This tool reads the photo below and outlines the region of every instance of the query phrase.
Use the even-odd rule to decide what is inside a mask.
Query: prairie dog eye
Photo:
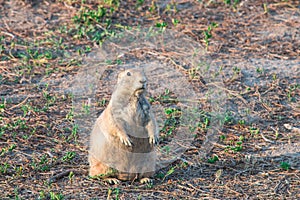
[[[131,76],[131,73],[129,72],[127,72],[127,76]]]

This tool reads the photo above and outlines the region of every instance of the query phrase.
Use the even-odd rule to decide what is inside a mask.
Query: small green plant
[[[297,100],[295,96],[296,90],[298,90],[300,88],[300,84],[296,83],[298,84],[294,84],[290,85],[288,90],[287,93],[288,100],[291,102],[296,102]]]
[[[167,23],[165,22],[157,22],[155,25],[155,27],[163,29],[167,27]]]
[[[168,145],[163,146],[160,150],[162,153],[163,151],[163,153],[168,155],[169,154],[171,149],[170,148]]]
[[[31,165],[34,170],[47,171],[50,169],[50,161],[48,160],[48,156],[47,154],[43,154],[41,158],[39,159],[41,160],[37,160],[35,159],[31,162],[30,166]]]
[[[241,141],[239,141],[234,144],[236,145],[232,144],[234,143],[234,141],[230,141],[231,145],[226,147],[225,151],[226,153],[229,149],[230,150],[235,153],[236,153],[242,150],[243,148],[243,144],[242,146],[243,142]]]
[[[246,121],[242,119],[238,121],[238,124],[241,125],[245,125],[246,123]]]
[[[14,190],[15,200],[17,200],[21,199],[19,196],[19,190],[18,186],[14,188]]]
[[[162,181],[163,181],[169,176],[174,173],[174,172],[176,168],[176,166],[172,167],[171,167],[164,176]]]
[[[116,174],[117,173],[119,172],[115,169],[110,168],[112,169],[109,170],[105,173],[94,176],[90,176],[90,178],[94,179],[98,179],[99,180],[104,178],[105,177],[112,176]]]
[[[37,199],[46,199],[46,194],[44,190],[43,190],[39,192],[39,198]]]
[[[145,1],[146,0],[137,0],[136,7],[139,7],[143,5]]]
[[[177,8],[177,3],[173,1],[170,2],[172,3],[168,3],[165,8],[164,12],[167,13],[168,12],[172,12],[176,13],[178,11]]]
[[[107,100],[103,98],[100,102],[100,104],[99,102],[100,106],[105,106],[106,105],[108,101]]]
[[[98,23],[102,21],[103,17],[107,14],[107,9],[102,6],[98,6],[97,10],[92,10],[86,7],[82,7],[79,13],[79,15],[75,15],[73,18],[74,23],[82,23],[86,25],[90,25],[96,22]]]
[[[69,109],[71,110],[66,114],[66,119],[72,121],[73,120],[74,112],[74,108]]]
[[[75,158],[76,154],[75,152],[68,152],[65,154],[66,155],[62,157],[62,161],[70,161]]]
[[[233,70],[235,75],[240,74],[241,70],[242,69],[236,66],[234,66],[232,70]]]
[[[289,170],[291,166],[290,165],[288,162],[281,162],[280,165],[281,168],[287,171],[288,170]]]
[[[119,200],[120,190],[119,188],[109,188],[108,194],[109,193],[110,194],[114,194],[115,195],[115,199],[118,200]]]
[[[257,66],[256,71],[258,74],[262,74],[264,71],[264,69],[259,67],[258,68]]]
[[[74,124],[72,130],[72,135],[71,133],[72,138],[76,139],[74,140],[76,141],[77,140],[77,136],[79,128],[78,124]]]
[[[23,174],[23,170],[22,166],[16,166],[14,169],[16,173],[17,176],[21,176]]]
[[[277,140],[279,137],[279,133],[277,129],[275,132],[275,139]]]
[[[240,141],[243,142],[245,138],[244,137],[242,134],[239,138]]]
[[[210,114],[203,111],[201,111],[200,114],[200,122],[197,123],[197,126],[201,129],[206,130],[210,127],[209,126],[211,120],[211,116],[209,115]]]
[[[21,109],[23,112],[23,117],[25,117],[29,111],[30,110],[33,108],[29,105],[27,104],[23,105],[22,105]]]
[[[171,116],[176,116],[181,113],[180,110],[179,110],[175,108],[165,108],[164,111],[166,115]]]
[[[236,152],[241,151],[243,147],[242,146],[242,142],[240,141],[235,143],[237,144],[234,146],[229,147],[231,151],[232,150],[234,152]]]
[[[173,17],[172,22],[174,26],[175,26],[179,24],[179,20],[178,19],[174,19]]]
[[[119,7],[120,3],[120,1],[118,0],[104,0],[104,3],[110,7],[114,8],[112,9],[117,9]]]
[[[4,162],[6,163],[0,164],[0,170],[1,174],[5,174],[10,166],[7,162]]]
[[[163,179],[164,177],[164,173],[160,172],[158,172],[155,177],[159,179]]]
[[[208,48],[210,40],[212,37],[212,30],[217,27],[218,27],[218,24],[214,22],[210,24],[207,28],[207,30],[203,31],[204,37],[204,42],[206,46],[206,51]]]
[[[229,125],[234,123],[235,120],[233,115],[232,112],[226,112],[224,118],[224,124],[225,124]]]
[[[1,149],[0,156],[1,156],[7,153],[11,152],[17,147],[16,144],[11,144],[10,146],[5,148],[5,147]]]
[[[53,192],[48,193],[50,194],[50,199],[53,200],[63,200],[64,198],[63,194],[59,193],[57,194]]]
[[[251,126],[249,130],[251,135],[255,135],[259,134],[260,130],[259,128],[252,127]]]
[[[164,126],[161,131],[161,132],[166,134],[166,136],[168,136],[172,135],[173,132],[176,128],[178,121],[175,116],[172,115],[172,112],[171,115],[169,115],[165,121]]]
[[[75,25],[75,28],[69,31],[74,35],[75,38],[86,38],[90,40],[100,44],[106,36],[113,35],[113,33],[110,28],[111,26],[111,17],[113,13],[117,8],[119,4],[118,1],[107,1],[109,5],[110,4],[114,4],[114,6],[110,6],[110,8],[104,7],[103,5],[99,5],[97,9],[92,9],[88,7],[82,6],[78,14],[73,17],[73,21]]]
[[[90,112],[91,106],[89,104],[85,103],[82,105],[82,107],[84,114],[89,114]]]
[[[224,135],[222,135],[218,138],[222,141],[224,141],[226,138],[226,136]]]
[[[5,100],[3,103],[0,103],[0,117],[2,112],[3,113],[5,110],[6,104]]]
[[[72,171],[71,171],[68,176],[69,181],[72,183],[72,180],[74,176],[74,172]]]
[[[214,156],[208,159],[207,162],[210,163],[214,163],[219,160],[218,156],[216,155],[214,155]]]
[[[240,1],[241,0],[223,0],[226,5],[232,5],[233,8],[236,9],[237,5]]]

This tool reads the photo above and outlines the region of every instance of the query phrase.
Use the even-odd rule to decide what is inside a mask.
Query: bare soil
[[[89,49],[98,48],[99,44],[87,36],[77,37],[74,33],[78,28],[72,19],[79,13],[81,7],[95,9],[100,3],[96,1],[50,1],[26,0],[6,1],[2,0],[0,4],[0,129],[0,199],[7,199],[300,199],[300,2],[291,0],[242,0],[237,3],[226,4],[223,0],[210,1],[145,1],[141,4],[131,1],[122,1],[110,17],[111,24],[108,30],[118,29],[120,25],[134,27],[150,27],[163,22],[168,24],[166,28],[185,34],[205,47],[203,31],[213,22],[219,24],[211,32],[207,53],[215,66],[220,66],[225,91],[228,96],[226,103],[229,114],[223,127],[218,133],[218,139],[210,152],[196,163],[186,163],[189,157],[193,157],[201,147],[206,135],[206,130],[199,127],[192,147],[186,151],[182,158],[157,172],[153,185],[142,185],[137,182],[123,182],[118,185],[110,185],[100,180],[89,178],[87,174],[88,167],[87,156],[86,135],[79,134],[72,118],[72,96],[67,93],[59,93],[57,84],[62,78],[76,76],[82,67],[82,59],[88,55]],[[100,88],[101,98],[108,100],[111,94],[111,86]],[[190,80],[196,92],[200,92],[199,87],[204,84],[199,80]],[[106,104],[98,102],[97,115],[103,110]],[[183,76],[187,75],[190,71],[181,69]],[[151,11],[152,2],[156,2],[156,8]],[[111,65],[110,70],[117,71],[117,66]],[[218,160],[211,162],[212,156],[217,156]],[[174,19],[178,19],[178,24],[174,23]]]

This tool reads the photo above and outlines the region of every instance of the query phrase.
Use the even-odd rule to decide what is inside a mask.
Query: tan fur
[[[146,99],[145,95],[147,80],[143,72],[139,69],[130,69],[124,71],[119,74],[117,84],[107,108],[103,112],[97,120],[90,137],[89,165],[90,164],[89,176],[99,176],[103,178],[117,178],[121,180],[131,180],[151,177],[155,171],[156,154],[153,147],[158,138],[158,132],[156,122],[150,108],[150,105]]]

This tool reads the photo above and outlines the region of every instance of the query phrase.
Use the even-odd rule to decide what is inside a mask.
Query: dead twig
[[[265,141],[270,143],[274,144],[275,142],[271,140],[266,138],[262,132],[260,132],[260,134]]]
[[[62,177],[68,176],[71,174],[69,173],[79,174],[83,174],[85,173],[81,170],[68,170],[64,171],[60,173],[59,173],[54,176],[50,178],[49,177],[49,182],[52,183],[58,181],[58,180],[64,178]]]

